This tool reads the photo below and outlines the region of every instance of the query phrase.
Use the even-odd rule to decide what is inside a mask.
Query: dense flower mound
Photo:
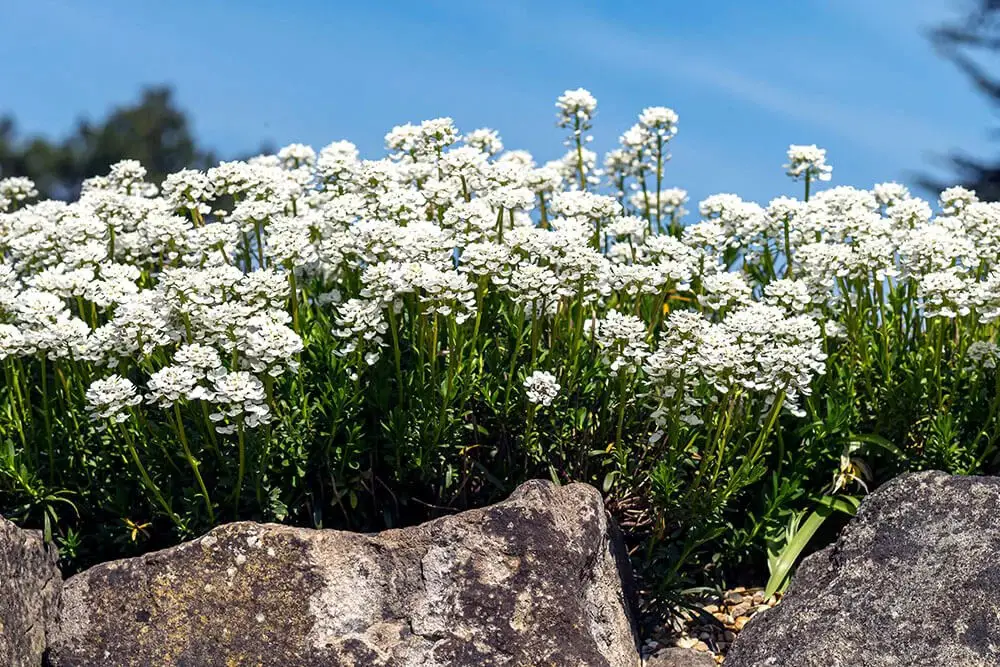
[[[562,159],[539,165],[527,151],[505,150],[496,131],[461,132],[448,117],[395,127],[386,136],[387,157],[368,160],[344,140],[317,150],[297,143],[267,156],[172,174],[159,184],[147,183],[142,165],[127,160],[85,183],[78,202],[34,201],[34,184],[18,177],[0,181],[0,358],[6,377],[0,420],[9,452],[0,481],[0,507],[37,520],[64,500],[93,521],[106,514],[169,517],[182,533],[226,514],[318,521],[327,513],[406,516],[405,494],[425,504],[448,504],[533,474],[600,482],[668,510],[658,531],[682,524],[685,510],[720,520],[732,496],[764,476],[777,422],[817,416],[816,383],[854,363],[862,371],[854,388],[890,381],[906,341],[929,336],[941,367],[943,345],[967,379],[994,369],[993,323],[1000,315],[1000,208],[959,187],[942,192],[938,212],[897,184],[810,191],[832,175],[822,148],[792,145],[785,170],[806,185],[804,200],[780,196],[765,207],[728,193],[706,198],[690,221],[685,191],[663,185],[679,116],[667,107],[647,108],[601,163],[588,147],[597,101],[583,89],[564,93],[556,104],[569,151]],[[841,443],[817,465],[841,487],[856,476],[839,466]],[[113,490],[128,483],[150,503],[140,508]]]

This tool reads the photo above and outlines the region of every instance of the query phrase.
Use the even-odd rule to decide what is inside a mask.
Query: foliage
[[[36,187],[24,178],[0,183],[0,367],[0,511],[27,525],[46,527],[73,566],[176,542],[226,520],[253,519],[370,531],[499,500],[529,477],[597,484],[628,531],[647,583],[665,600],[686,586],[759,577],[770,560],[778,584],[830,510],[854,506],[848,497],[901,470],[934,467],[966,473],[994,468],[999,434],[995,335],[1000,303],[1000,209],[957,187],[942,193],[940,216],[897,184],[813,191],[832,175],[822,148],[792,145],[785,170],[804,184],[803,200],[781,197],[765,208],[726,194],[699,203],[700,221],[685,225],[685,192],[662,186],[678,116],[664,107],[646,109],[602,164],[587,147],[597,104],[586,90],[561,95],[556,107],[569,147],[564,158],[538,167],[524,151],[506,151],[491,129],[461,135],[448,118],[401,126],[386,135],[388,158],[363,161],[349,142],[334,142],[319,152],[294,144],[273,155],[169,174],[158,187],[139,163],[127,160],[83,183],[80,201],[31,203]]]
[[[962,17],[945,22],[931,32],[931,38],[938,51],[955,65],[957,69],[969,79],[974,88],[994,104],[1000,103],[1000,80],[992,70],[992,62],[1000,45],[1000,4],[994,0],[966,0],[961,3]],[[964,153],[954,153],[949,158],[951,168],[956,172],[959,182],[975,190],[984,201],[1000,201],[1000,164],[994,159],[985,159]],[[940,184],[934,179],[925,177],[922,184],[931,190],[940,189]]]

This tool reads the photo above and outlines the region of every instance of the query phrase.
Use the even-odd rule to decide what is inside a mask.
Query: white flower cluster
[[[535,371],[525,379],[523,384],[528,401],[534,404],[545,406],[549,406],[558,395],[561,387],[553,374],[545,371]]]
[[[995,343],[988,341],[975,341],[969,345],[965,355],[973,368],[977,366],[988,369],[995,369],[997,365],[997,359],[1000,351]]]
[[[786,173],[794,179],[798,180],[803,177],[821,181],[827,181],[831,179],[832,167],[826,164],[826,151],[814,145],[791,145],[788,150],[787,157],[789,162],[785,165]]]
[[[33,181],[27,178],[21,177],[11,177],[0,180],[0,212],[7,211],[14,207],[22,204],[27,200],[37,197],[38,192]]]
[[[804,315],[788,316],[782,308],[752,302],[734,311],[722,321],[712,322],[691,311],[678,311],[667,318],[658,349],[646,360],[645,367],[653,392],[666,401],[654,415],[662,424],[676,413],[681,420],[695,424],[700,423],[699,411],[706,401],[711,405],[737,389],[763,397],[767,405],[783,394],[785,408],[796,414],[801,414],[800,397],[810,395],[812,379],[826,371],[821,329],[811,317]]]
[[[438,332],[450,342],[458,327],[487,331],[500,308],[545,327],[549,318],[573,317],[617,378],[646,384],[679,418],[695,423],[700,408],[734,391],[774,400],[781,395],[794,412],[824,366],[822,340],[839,335],[838,317],[856,306],[861,284],[916,295],[924,318],[971,318],[988,325],[1000,316],[1000,205],[980,202],[972,191],[954,187],[941,193],[939,215],[900,184],[884,183],[870,191],[840,186],[813,193],[807,202],[783,196],[764,207],[729,193],[710,196],[697,206],[700,220],[680,226],[688,194],[661,182],[679,117],[669,107],[648,107],[602,162],[586,147],[598,104],[588,90],[568,90],[557,102],[559,125],[571,132],[567,156],[539,167],[526,151],[505,151],[498,133],[482,128],[463,135],[449,117],[398,126],[385,135],[388,158],[363,160],[352,143],[339,140],[319,150],[295,143],[271,155],[172,174],[157,189],[137,162],[125,161],[86,183],[79,202],[31,202],[37,191],[26,179],[0,180],[0,359],[43,356],[121,373],[96,380],[87,396],[96,417],[119,420],[140,400],[160,410],[200,401],[222,433],[272,420],[272,384],[298,367],[311,335],[324,340],[354,381],[410,326]],[[823,148],[792,145],[785,170],[794,178],[824,181],[831,177]],[[552,377],[535,373],[524,383],[531,401],[546,405],[559,390]],[[599,164],[606,168],[611,192],[598,191]],[[658,321],[670,313],[657,340]]]
[[[94,381],[88,389],[86,395],[91,415],[95,418],[108,419],[116,423],[122,423],[128,419],[128,409],[141,403],[142,399],[133,383],[126,378],[116,375],[112,375],[107,378]]]
[[[593,321],[589,330],[595,342],[602,351],[603,356],[613,373],[617,375],[638,369],[649,353],[649,347],[646,341],[646,324],[637,316],[620,313],[612,308],[603,318]]]
[[[559,111],[558,119],[560,127],[575,128],[574,132],[581,132],[590,128],[592,119],[597,107],[597,101],[591,93],[585,89],[581,88],[574,90],[568,90],[557,99],[556,106]]]

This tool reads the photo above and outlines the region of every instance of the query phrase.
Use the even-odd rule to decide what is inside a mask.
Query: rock
[[[730,609],[730,615],[734,617],[744,616],[748,614],[751,610],[752,606],[749,601],[744,601],[737,604]]]
[[[858,513],[835,544],[805,559],[795,575],[789,592],[777,606],[755,616],[738,637],[726,658],[726,667],[931,667],[981,667],[1000,664],[1000,607],[996,600],[1000,577],[1000,478],[949,476],[938,471],[906,474],[884,485],[865,499]],[[919,590],[920,608],[894,614],[901,600],[910,600]]]
[[[732,605],[738,605],[742,603],[745,597],[740,592],[733,590],[726,594],[725,598],[725,602]]]
[[[701,652],[691,649],[674,647],[661,650],[646,661],[646,667],[712,667],[716,664],[710,653]]]
[[[640,664],[637,642],[622,575],[628,576],[627,563],[596,489],[578,484],[558,487],[546,482],[528,482],[504,502],[409,528],[370,535],[249,523],[227,524],[192,542],[137,558],[99,565],[66,581],[60,625],[49,643],[51,667],[169,665],[208,667],[249,665],[390,667],[509,666],[529,665],[631,667]]]
[[[56,565],[57,557],[56,550],[46,545],[39,532],[22,530],[0,516],[0,665],[7,667],[37,667],[41,665],[46,644],[46,628],[53,622],[58,609],[61,575]]]

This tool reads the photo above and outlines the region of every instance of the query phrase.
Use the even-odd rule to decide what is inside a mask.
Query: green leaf
[[[507,489],[504,483],[491,473],[483,464],[478,461],[473,460],[472,465],[482,472],[485,478],[500,491],[506,493]]]
[[[771,574],[764,591],[765,597],[769,597],[786,585],[792,568],[807,545],[826,519],[836,511],[842,512],[851,516],[855,515],[860,501],[856,497],[846,496],[827,496],[819,500],[816,508],[795,532],[792,538],[781,552],[771,569]],[[798,521],[796,516],[792,521]]]
[[[617,475],[617,471],[609,471],[605,476],[602,484],[602,488],[605,493],[609,492],[614,482],[614,480]]]
[[[550,477],[555,485],[559,486],[561,483],[558,477],[558,474],[554,466],[553,467],[550,463],[549,467]]]
[[[849,440],[865,444],[871,444],[882,448],[901,459],[905,459],[906,455],[895,445],[885,438],[874,434],[850,434]]]

